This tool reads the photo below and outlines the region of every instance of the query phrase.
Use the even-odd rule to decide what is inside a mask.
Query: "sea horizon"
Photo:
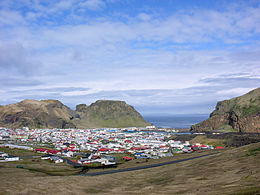
[[[209,118],[209,114],[156,114],[146,114],[142,116],[146,121],[157,127],[168,128],[190,128],[192,124],[193,125],[203,121],[208,118]]]

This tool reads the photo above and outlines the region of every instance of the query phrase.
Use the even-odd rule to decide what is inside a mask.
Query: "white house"
[[[64,160],[57,156],[51,156],[50,159],[55,163],[62,163],[63,161]]]
[[[5,156],[5,161],[19,161],[19,157],[11,155],[6,157]]]
[[[64,152],[61,154],[68,157],[72,157],[74,153],[75,152],[69,151],[65,152]]]
[[[41,159],[44,160],[50,159],[50,156],[48,155],[44,155],[46,156],[42,156]]]
[[[1,152],[0,153],[0,157],[7,157],[9,155],[7,153]]]

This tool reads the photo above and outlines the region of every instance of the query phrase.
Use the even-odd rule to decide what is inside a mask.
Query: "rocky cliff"
[[[210,118],[202,122],[192,126],[190,130],[195,131],[220,130],[222,129],[229,128],[242,132],[260,132],[260,87],[246,94],[229,100],[225,100],[217,103],[216,108],[210,115]]]
[[[144,126],[149,125],[137,111],[131,106],[122,101],[100,100],[88,106],[84,104],[77,105],[75,111],[66,106],[57,100],[43,100],[39,101],[35,100],[25,100],[18,103],[4,106],[0,106],[0,126],[18,128],[26,126],[32,128],[87,128],[110,127],[119,127],[140,126]]]

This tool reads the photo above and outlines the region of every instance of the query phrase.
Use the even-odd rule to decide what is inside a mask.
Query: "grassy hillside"
[[[217,103],[216,110],[214,110],[211,114],[211,116],[213,116],[217,114],[221,114],[230,112],[234,112],[238,114],[243,116],[254,115],[260,112],[260,88],[256,88],[258,89],[253,90],[246,94],[238,97],[233,98],[229,100],[225,100]]]
[[[222,131],[229,131],[252,132],[260,132],[260,88],[256,88],[258,89],[253,90],[246,94],[229,100],[225,100],[217,103],[216,108],[210,115],[210,118],[197,124],[192,126],[190,130],[197,131],[217,130]]]
[[[61,128],[76,127],[71,123],[70,119],[73,115],[73,111],[69,108],[61,103],[60,101],[56,100],[43,100],[39,101],[35,100],[25,100],[18,103],[14,104],[7,105],[0,108],[0,125],[4,126],[9,127],[19,128],[27,126],[31,128]]]
[[[89,177],[79,176],[48,176],[32,171],[14,168],[5,168],[0,163],[0,188],[2,194],[64,194],[65,191],[68,194],[208,194],[212,195],[227,194],[260,194],[260,166],[259,162],[260,156],[260,143],[256,143],[233,149],[222,151],[216,155],[170,165],[143,170],[106,175]],[[184,156],[177,155],[172,159],[184,158],[191,155],[185,154]]]
[[[141,126],[145,126],[149,125],[137,111],[131,106],[122,101],[104,100],[100,100],[96,102],[87,107],[82,106],[78,109],[81,111],[77,113],[82,117],[77,126],[88,126],[89,128],[100,127],[124,127]],[[85,107],[85,109],[81,109],[84,108]]]
[[[136,126],[136,127],[149,125],[137,111],[131,106],[122,101],[106,101],[104,100],[95,102],[89,106],[87,106],[84,104],[77,105],[76,111],[72,110],[57,100],[43,100],[39,101],[35,100],[25,100],[18,103],[4,106],[0,106],[0,126],[10,127],[15,128],[21,128],[26,126],[30,128],[88,128],[111,127],[127,127]]]

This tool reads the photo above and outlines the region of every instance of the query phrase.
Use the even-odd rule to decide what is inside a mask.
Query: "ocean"
[[[155,116],[149,116],[147,115],[142,117],[146,120],[146,121],[157,127],[168,128],[190,128],[192,124],[193,125],[202,121],[208,118],[209,118],[209,114],[184,114],[180,115],[175,115],[159,116],[161,115]]]

